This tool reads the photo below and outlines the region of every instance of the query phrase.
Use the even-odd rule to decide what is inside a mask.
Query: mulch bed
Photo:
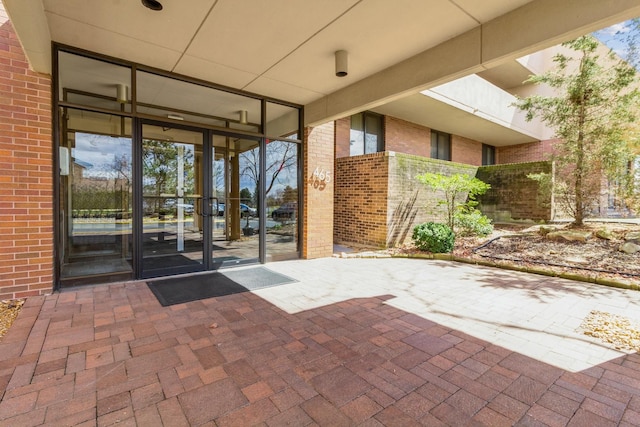
[[[539,233],[539,226],[511,224],[497,224],[492,235],[483,238],[471,237],[461,237],[457,239],[452,256],[470,261],[489,262],[502,266],[543,271],[558,275],[569,274],[590,279],[598,278],[626,284],[640,285],[640,252],[629,255],[618,250],[623,241],[625,234],[630,231],[640,231],[640,226],[635,224],[613,223],[588,223],[576,230],[595,232],[604,229],[608,230],[613,238],[609,240],[593,237],[585,242],[560,242],[549,240]],[[388,250],[391,255],[414,255],[422,253],[411,244]],[[568,228],[568,223],[557,227]]]

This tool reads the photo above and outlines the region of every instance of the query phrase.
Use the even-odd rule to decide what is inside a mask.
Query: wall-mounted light
[[[180,115],[176,114],[169,114],[168,113],[167,118],[175,120],[184,120],[184,117]]]
[[[162,4],[159,1],[155,0],[141,0],[142,4],[146,7],[152,10],[157,11],[161,11],[163,8]]]
[[[348,75],[348,55],[347,51],[343,50],[339,50],[335,52],[335,72],[336,76],[340,77],[344,77]]]
[[[120,103],[124,104],[128,102],[128,86],[124,84],[118,84],[116,85],[117,97],[117,101]]]
[[[248,111],[246,110],[240,110],[239,114],[240,114],[239,122],[242,124],[248,124]]]

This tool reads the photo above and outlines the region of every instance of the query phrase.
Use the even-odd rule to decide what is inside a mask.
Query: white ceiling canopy
[[[52,41],[127,60],[265,96],[308,106],[307,122],[316,123],[407,96],[457,77],[492,68],[527,53],[555,44],[572,35],[585,33],[640,14],[640,3],[636,0],[605,2],[598,0],[393,0],[160,0],[162,11],[149,10],[138,0],[2,0],[33,68],[38,72],[51,73],[50,45]],[[347,77],[335,77],[334,54],[336,50],[346,50],[350,59]],[[473,54],[449,48],[453,40],[460,40],[455,46],[467,46]]]

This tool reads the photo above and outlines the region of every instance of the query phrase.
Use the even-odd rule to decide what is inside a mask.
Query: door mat
[[[247,269],[224,272],[226,273],[216,272],[185,277],[177,277],[155,280],[147,282],[150,289],[154,294],[162,306],[166,306],[249,291],[295,282],[296,280],[263,267],[256,267]]]

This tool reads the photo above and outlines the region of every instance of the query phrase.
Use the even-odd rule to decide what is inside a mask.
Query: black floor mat
[[[162,306],[166,306],[215,297],[250,291],[282,284],[295,282],[294,279],[267,269],[263,267],[252,268],[225,272],[226,273],[215,272],[184,277],[176,277],[154,280],[147,283],[150,288]]]

